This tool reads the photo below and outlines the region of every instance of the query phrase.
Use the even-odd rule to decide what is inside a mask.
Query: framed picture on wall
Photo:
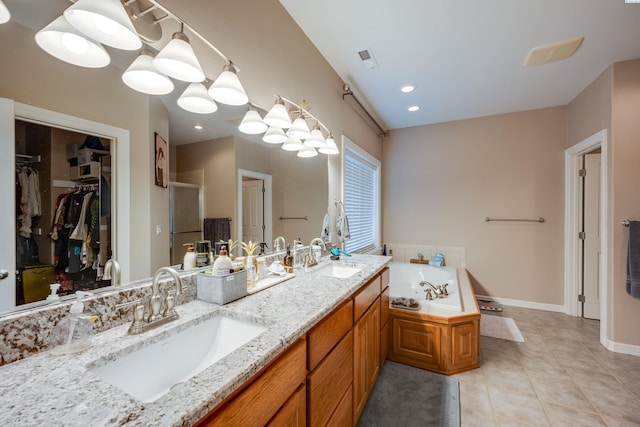
[[[168,150],[167,142],[157,133],[155,133],[155,185],[165,188],[169,187],[168,186],[168,164],[167,160]]]

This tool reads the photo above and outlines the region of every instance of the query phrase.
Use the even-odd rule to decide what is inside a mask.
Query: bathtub
[[[410,297],[419,301],[421,305],[419,312],[429,312],[429,308],[443,309],[461,313],[464,309],[458,285],[457,276],[455,267],[437,267],[421,264],[415,264],[399,262],[392,262],[389,264],[390,270],[390,282],[389,295],[391,300],[397,297]],[[431,300],[426,299],[425,287],[418,285],[422,281],[427,281],[435,285],[449,284],[447,288],[449,295],[444,298],[435,298]]]

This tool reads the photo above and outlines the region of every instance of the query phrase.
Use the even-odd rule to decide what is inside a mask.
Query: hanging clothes
[[[39,175],[37,170],[30,166],[20,166],[17,171],[17,176],[16,181],[19,188],[19,210],[17,218],[19,223],[19,234],[26,238],[30,238],[32,233],[31,226],[33,217],[42,215],[40,190],[39,189]]]

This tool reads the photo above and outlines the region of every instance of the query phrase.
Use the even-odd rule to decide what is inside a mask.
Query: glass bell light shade
[[[69,24],[64,16],[61,16],[36,33],[35,38],[37,44],[45,51],[56,58],[74,65],[91,68],[100,68],[110,64],[110,56],[101,44],[85,36]]]
[[[8,9],[1,0],[0,1],[0,24],[7,23],[10,19],[10,13]]]
[[[120,0],[79,0],[74,4],[68,7],[64,12],[64,16],[72,26],[84,34],[99,42],[112,47],[125,50],[136,50],[142,48],[142,43],[126,10]]]
[[[218,76],[209,89],[209,95],[215,100],[224,104],[237,106],[246,104],[248,101],[248,97],[237,75],[237,71],[233,64],[229,62],[224,68],[221,74]]]
[[[263,136],[262,140],[267,143],[272,144],[280,144],[285,142],[288,138],[282,129],[278,127],[270,126],[267,130]]]
[[[339,154],[339,151],[336,144],[332,134],[331,134],[326,138],[325,143],[326,143],[325,147],[321,147],[317,150],[321,153],[331,155]]]
[[[298,116],[293,122],[293,123],[287,132],[287,136],[300,139],[306,139],[310,137],[310,131],[305,119],[301,116]]]
[[[268,126],[264,123],[262,118],[252,105],[246,113],[241,122],[239,126],[239,130],[244,133],[249,134],[262,134],[267,130]]]
[[[299,157],[306,158],[314,157],[318,155],[318,153],[315,148],[314,148],[309,145],[305,142],[302,148],[297,152],[297,156]]]
[[[281,148],[286,151],[297,151],[303,148],[305,146],[304,145],[301,140],[297,138],[290,137],[282,144]]]
[[[290,128],[292,124],[291,119],[282,99],[278,98],[275,102],[273,106],[267,114],[264,119],[265,123],[270,126],[275,127],[282,129],[286,129]]]
[[[140,54],[127,69],[122,75],[122,79],[125,84],[131,88],[139,92],[152,95],[163,95],[172,92],[174,88],[174,84],[171,79],[157,70],[153,65],[153,55],[151,51],[144,49]]]
[[[210,97],[204,84],[200,83],[191,83],[185,90],[176,103],[184,110],[199,114],[207,114],[214,113],[218,108],[217,104]]]
[[[205,75],[199,62],[190,44],[187,36],[181,32],[177,32],[173,34],[172,39],[156,56],[153,60],[153,64],[157,70],[170,77],[187,82],[201,82],[205,80]]]
[[[326,142],[318,125],[315,125],[311,131],[310,137],[305,140],[305,144],[311,147],[318,148],[326,146]]]

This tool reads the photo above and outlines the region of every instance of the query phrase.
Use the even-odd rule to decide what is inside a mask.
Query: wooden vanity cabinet
[[[308,414],[307,421],[309,426],[344,425],[352,425],[352,410],[353,346],[353,302],[351,298],[332,313],[326,317],[307,334],[308,351],[307,404]]]
[[[275,425],[282,425],[279,421],[288,420],[300,420],[299,416],[306,413],[305,400],[306,354],[306,340],[302,339],[294,344],[279,357],[268,365],[238,393],[230,397],[205,417],[198,421],[197,426],[264,426],[271,422]],[[303,424],[292,424],[284,423],[284,425],[304,425],[304,419],[302,419]]]
[[[389,352],[389,348],[391,344],[391,328],[389,320],[390,315],[389,302],[390,297],[389,290],[390,292],[389,283],[389,269],[387,268],[381,272],[381,281],[382,292],[380,296],[380,306],[381,310],[380,321],[381,330],[380,331],[380,360],[381,366],[387,358]]]

